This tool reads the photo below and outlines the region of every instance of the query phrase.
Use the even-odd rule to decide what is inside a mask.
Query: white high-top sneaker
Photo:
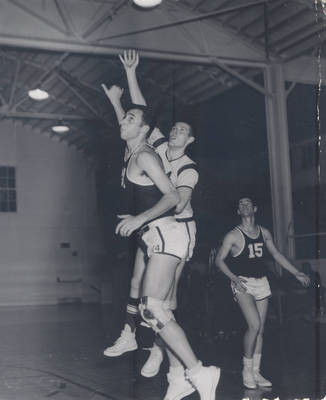
[[[142,368],[141,371],[141,375],[145,377],[154,377],[159,372],[160,366],[163,360],[163,354],[161,348],[154,343],[153,347],[150,350],[150,354],[146,362]]]
[[[261,354],[254,354],[253,361],[253,373],[254,379],[257,385],[261,387],[271,387],[272,385],[272,383],[261,375],[260,372]]]
[[[213,366],[203,367],[200,361],[198,365],[190,370],[187,370],[187,374],[189,378],[192,383],[196,388],[199,393],[201,400],[215,400],[215,393],[220,377],[220,368]]]
[[[135,337],[135,332],[132,332],[130,326],[127,324],[125,324],[124,328],[121,333],[119,338],[115,341],[113,345],[109,347],[104,350],[104,355],[110,357],[114,357],[119,356],[125,353],[125,352],[132,351],[136,350],[138,347]]]
[[[179,367],[175,368],[171,368],[167,376],[169,386],[168,387],[164,400],[180,400],[194,392],[196,390],[194,386],[187,380],[185,375],[185,371],[183,367]]]
[[[248,359],[250,358],[243,357],[243,371],[242,369],[243,384],[246,388],[251,389],[256,389],[257,385],[253,375],[253,359]]]

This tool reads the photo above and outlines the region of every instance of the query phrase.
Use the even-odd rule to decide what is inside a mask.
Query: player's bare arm
[[[121,122],[125,115],[125,112],[121,104],[121,97],[123,93],[124,90],[118,86],[114,85],[109,88],[104,84],[101,84],[102,87],[107,97],[110,101],[114,109],[119,123]]]
[[[138,154],[136,162],[140,172],[145,172],[148,176],[162,193],[162,197],[155,206],[136,216],[126,215],[121,215],[118,217],[122,219],[117,226],[115,232],[123,236],[129,236],[136,230],[148,221],[158,217],[170,209],[176,206],[180,199],[177,191],[164,172],[157,156],[145,151]]]
[[[215,263],[220,269],[224,274],[230,278],[230,280],[234,282],[238,290],[242,292],[246,292],[246,288],[243,284],[246,280],[235,275],[231,271],[225,262],[226,258],[231,251],[237,244],[238,239],[237,235],[235,231],[231,231],[224,237],[223,243],[218,252],[215,261]]]
[[[192,194],[193,190],[191,188],[187,187],[179,187],[177,188],[180,198],[180,200],[176,207],[175,212],[176,214],[180,214],[184,209],[191,199]]]
[[[282,267],[287,270],[296,277],[296,279],[300,281],[303,286],[308,286],[310,282],[310,280],[308,276],[302,272],[298,271],[279,251],[276,247],[273,241],[272,235],[271,234],[267,229],[262,227],[263,236],[264,236],[266,244],[266,246],[268,250],[276,262]]]
[[[144,97],[143,96],[139,86],[136,74],[136,69],[138,65],[139,61],[139,57],[138,53],[134,50],[126,50],[122,55],[118,55],[121,61],[126,72],[127,79],[130,93],[131,99],[134,104],[143,105],[147,105]]]

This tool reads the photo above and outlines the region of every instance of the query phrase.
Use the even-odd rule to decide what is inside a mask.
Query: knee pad
[[[140,313],[145,322],[150,325],[152,329],[156,332],[160,332],[164,327],[170,320],[174,319],[173,313],[168,308],[167,304],[162,300],[157,299],[150,297],[145,296],[141,298],[141,301],[139,307]]]

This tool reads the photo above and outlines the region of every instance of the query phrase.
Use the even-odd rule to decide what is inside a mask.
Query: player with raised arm
[[[215,398],[215,390],[219,379],[220,371],[215,367],[203,367],[201,362],[195,356],[182,329],[176,322],[168,304],[169,296],[174,284],[177,266],[187,256],[189,239],[187,233],[181,224],[175,221],[174,217],[166,216],[144,221],[142,214],[134,216],[124,216],[124,220],[118,225],[116,232],[124,236],[128,236],[135,230],[141,227],[139,234],[140,239],[136,257],[136,264],[144,265],[144,250],[148,258],[142,279],[140,310],[142,317],[161,337],[167,345],[184,372],[183,365],[187,368],[186,373],[188,378],[198,391],[202,400],[211,400]],[[130,180],[134,174],[133,183],[134,189],[132,198],[137,200],[136,207],[139,212],[138,202],[153,202],[154,196],[148,195],[149,191],[143,187],[151,185],[142,181],[146,178],[152,180],[154,186],[162,185],[149,170],[150,166],[139,162],[131,164],[133,157],[139,157],[139,151],[143,152],[144,148],[132,147],[134,151],[130,150],[128,138],[123,134],[128,126],[129,117],[137,117],[135,110],[142,110],[142,106],[135,105],[120,121],[122,139],[126,140],[128,149],[126,160],[128,164],[125,169],[124,182],[127,182],[126,189],[130,184]],[[115,87],[105,90],[112,103],[112,92],[121,96],[121,91]],[[146,136],[142,135],[141,146],[146,146],[146,153],[150,152],[149,146],[144,142]],[[133,218],[143,223],[138,226],[134,223]],[[169,181],[161,168],[164,177],[163,182]],[[141,126],[141,121],[137,121],[138,132]],[[135,188],[142,193],[135,196]],[[147,128],[146,135],[149,130],[149,125],[145,124]],[[138,182],[142,178],[141,189]],[[191,386],[188,381],[187,390]],[[111,347],[104,352],[111,351]],[[178,204],[180,199],[178,194]],[[150,212],[151,217],[154,212]]]
[[[194,140],[193,132],[191,127],[187,122],[179,121],[174,124],[169,134],[168,141],[158,128],[154,129],[147,141],[153,145],[163,162],[172,182],[176,187],[180,196],[180,201],[177,206],[175,216],[177,221],[181,224],[189,237],[188,252],[186,258],[180,261],[176,271],[176,275],[174,285],[168,298],[170,310],[175,310],[177,307],[177,290],[178,282],[186,261],[190,260],[192,256],[195,244],[196,236],[196,226],[193,216],[193,211],[191,205],[191,197],[198,180],[197,166],[185,153],[187,148]],[[189,384],[184,378],[184,370],[182,365],[173,355],[167,348],[166,348],[170,363],[170,367],[168,375],[169,387],[166,395],[166,399],[178,397],[181,398],[193,391]],[[126,72],[131,99],[133,103],[146,105],[146,101],[143,96],[137,81],[136,71],[139,61],[138,53],[133,50],[123,52],[125,53],[120,58]],[[163,351],[164,349],[159,340],[155,340],[149,356],[141,371],[142,375],[148,377],[154,376],[158,373],[160,365],[163,359]]]

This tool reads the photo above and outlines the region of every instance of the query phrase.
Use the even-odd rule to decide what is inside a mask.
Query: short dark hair
[[[194,137],[194,132],[193,128],[191,124],[183,120],[179,120],[174,123],[177,123],[178,122],[186,124],[189,128],[189,137]]]
[[[256,207],[256,203],[253,198],[252,196],[247,195],[243,195],[239,197],[237,201],[237,208],[239,205],[240,200],[245,199],[249,199],[253,205],[255,207]]]
[[[142,119],[143,125],[148,125],[151,129],[154,120],[153,113],[152,109],[148,106],[144,105],[133,104],[129,105],[126,111],[126,113],[131,110],[133,109],[142,111]]]

